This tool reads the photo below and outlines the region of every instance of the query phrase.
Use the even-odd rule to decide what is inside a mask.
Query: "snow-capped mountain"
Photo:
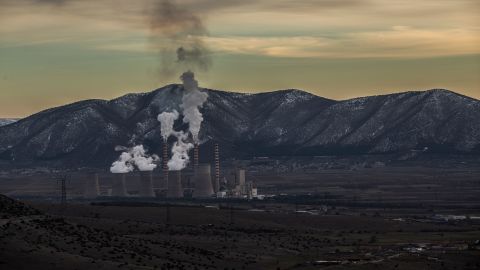
[[[204,117],[200,137],[204,144],[201,149],[202,158],[210,158],[210,148],[214,141],[220,143],[222,157],[310,155],[389,153],[417,150],[439,153],[471,153],[480,154],[480,101],[445,90],[438,89],[358,98],[341,101],[327,99],[299,90],[286,90],[256,94],[246,94],[204,89],[210,95],[202,110]],[[94,164],[103,166],[110,163],[119,156],[113,149],[118,145],[129,146],[142,143],[153,152],[159,153],[162,143],[159,124],[156,118],[159,113],[175,109],[179,111],[183,89],[181,85],[169,85],[148,93],[130,94],[111,100],[87,100],[43,111],[14,123],[0,128],[0,160],[27,161],[57,160],[79,164]],[[186,127],[180,118],[176,123],[176,129]]]

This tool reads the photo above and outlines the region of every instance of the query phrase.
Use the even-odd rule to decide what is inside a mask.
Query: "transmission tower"
[[[66,205],[67,193],[66,189],[66,185],[67,175],[63,175],[57,178],[57,184],[60,184],[61,197],[60,198],[60,203],[62,206]]]

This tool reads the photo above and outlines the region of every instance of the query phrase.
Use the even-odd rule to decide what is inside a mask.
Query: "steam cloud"
[[[189,162],[189,150],[193,148],[192,141],[199,144],[199,134],[203,117],[199,110],[208,98],[208,94],[199,90],[198,83],[194,78],[194,74],[191,70],[198,70],[207,71],[211,64],[210,54],[201,38],[209,34],[200,17],[196,14],[175,4],[174,0],[158,0],[151,16],[151,30],[155,37],[160,37],[164,39],[153,38],[152,41],[158,42],[158,47],[162,49],[162,73],[167,76],[173,73],[172,69],[176,69],[180,68],[187,71],[182,74],[181,78],[184,90],[181,107],[183,116],[183,122],[189,125],[188,132],[176,131],[173,130],[174,121],[178,119],[178,112],[164,112],[156,117],[161,123],[161,133],[165,143],[169,136],[173,135],[178,139],[171,148],[172,156],[168,163],[169,170],[180,170],[185,168]],[[176,53],[176,59],[171,57],[174,50]]]
[[[155,155],[148,155],[144,149],[143,145],[139,145],[132,148],[128,149],[128,151],[122,153],[117,161],[113,162],[113,163],[110,169],[111,173],[125,173],[132,172],[136,168],[141,171],[150,171],[154,170],[157,166],[155,163],[159,160],[159,157]]]
[[[178,119],[179,115],[177,111],[169,112],[164,112],[158,115],[157,119],[161,124],[161,134],[165,143],[167,142],[169,136],[173,135],[178,139],[171,148],[172,156],[168,163],[169,170],[182,170],[189,164],[189,157],[188,153],[194,146],[191,142],[192,139],[195,144],[199,143],[199,134],[203,117],[199,109],[203,106],[208,97],[208,93],[202,92],[198,89],[198,82],[195,80],[193,72],[187,70],[181,77],[183,83],[184,91],[181,105],[183,116],[183,122],[188,124],[189,126],[187,134],[181,131],[173,131],[174,121]]]
[[[203,116],[199,110],[203,105],[208,97],[208,93],[202,92],[198,89],[198,82],[194,78],[194,72],[188,71],[183,73],[181,77],[185,90],[184,94],[182,98],[182,106],[184,117],[183,122],[189,124],[189,130],[195,143],[199,143],[198,137],[203,120]]]
[[[174,112],[164,112],[158,115],[157,119],[161,124],[161,134],[165,143],[167,142],[169,136],[174,132],[173,127],[174,125],[174,121],[178,119],[179,115],[179,113],[175,110],[172,111]]]
[[[177,140],[172,147],[172,155],[171,159],[167,163],[169,170],[182,170],[188,165],[189,161],[189,157],[188,152],[193,148],[193,144],[188,142],[188,134],[181,131],[175,133]]]
[[[174,123],[179,117],[179,113],[175,110],[158,114],[157,119],[161,124],[161,135],[165,143],[172,134],[178,139],[171,148],[172,156],[168,163],[169,170],[182,170],[189,164],[189,152],[194,146],[192,142],[199,144],[199,134],[203,118],[200,109],[208,98],[208,94],[199,90],[198,85],[191,70],[200,70],[205,71],[210,67],[211,62],[208,50],[202,40],[208,33],[199,16],[177,5],[171,0],[157,0],[151,16],[151,29],[153,34],[152,41],[161,49],[162,57],[162,75],[167,76],[177,69],[189,70],[182,74],[181,78],[184,89],[181,106],[183,117],[183,122],[188,124],[188,132],[174,131]],[[112,164],[111,173],[124,173],[133,171],[135,167],[142,171],[150,171],[156,168],[158,157],[147,155],[141,144],[122,153],[117,161]],[[172,52],[176,52],[176,59],[172,57]]]

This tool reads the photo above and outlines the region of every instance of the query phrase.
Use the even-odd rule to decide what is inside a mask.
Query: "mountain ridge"
[[[433,89],[425,91],[411,91],[382,95],[362,97],[338,101],[321,97],[299,89],[288,89],[256,94],[204,89],[210,96],[202,110],[205,119],[199,136],[206,147],[214,141],[221,144],[223,157],[271,156],[276,155],[381,154],[422,149],[442,153],[480,153],[480,101],[445,89]],[[89,99],[45,110],[0,128],[0,159],[7,161],[39,161],[52,160],[104,166],[112,162],[118,154],[113,150],[116,145],[132,145],[142,143],[157,154],[162,144],[159,127],[156,117],[161,112],[180,108],[183,86],[176,84],[171,84],[149,92],[127,94],[111,100]],[[180,119],[176,124],[176,128],[186,128]]]

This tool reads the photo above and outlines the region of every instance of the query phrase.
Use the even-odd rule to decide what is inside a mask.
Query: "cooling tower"
[[[155,195],[153,189],[153,181],[152,172],[150,171],[146,171],[144,172],[140,172],[140,190],[139,195],[142,197],[155,197]]]
[[[123,197],[127,196],[126,186],[125,184],[126,174],[114,174],[114,177],[112,181],[112,196],[117,197]]]
[[[195,181],[195,189],[193,193],[193,197],[196,198],[200,198],[211,197],[214,193],[214,191],[212,185],[211,172],[211,168],[210,164],[199,164],[197,172],[194,177]]]
[[[236,181],[237,185],[242,186],[246,185],[245,184],[245,170],[243,169],[237,169],[236,174]]]
[[[183,198],[184,194],[183,195],[183,190],[181,182],[181,172],[179,171],[170,171],[169,174],[168,179],[168,183],[167,198]]]
[[[100,195],[99,182],[98,174],[96,173],[86,179],[85,184],[85,192],[84,197],[87,198],[95,198],[99,196]]]
[[[236,172],[236,181],[237,185],[236,188],[239,193],[238,195],[247,195],[247,188],[245,178],[245,169],[237,169]]]

